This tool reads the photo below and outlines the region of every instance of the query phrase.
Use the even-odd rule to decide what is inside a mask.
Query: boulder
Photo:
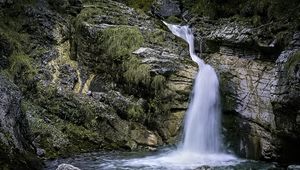
[[[34,148],[33,148],[29,138],[28,123],[25,114],[21,112],[21,108],[20,104],[22,96],[17,86],[2,76],[0,76],[0,139],[0,166],[5,168],[12,169],[18,168],[23,169],[39,169],[41,165],[37,159],[34,153]]]
[[[300,165],[289,165],[287,168],[287,170],[300,170]]]
[[[72,165],[68,164],[60,164],[56,170],[80,170],[80,169]]]
[[[178,0],[155,0],[152,6],[152,12],[159,17],[164,18],[172,16],[180,16],[181,14],[180,1]]]

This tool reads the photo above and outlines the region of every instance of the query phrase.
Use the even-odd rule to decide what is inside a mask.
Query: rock
[[[157,146],[162,143],[161,142],[158,138],[153,132],[149,131],[137,124],[133,127],[136,129],[130,131],[132,139],[138,144],[152,146],[156,147]]]
[[[155,24],[156,20],[140,14],[134,10],[116,2],[109,1],[106,3],[100,3],[92,8],[84,8],[77,17],[74,37],[72,39],[71,48],[73,56],[80,64],[89,67],[89,72],[93,72],[95,76],[92,81],[89,89],[92,93],[92,97],[96,100],[103,102],[115,110],[117,114],[120,118],[126,120],[120,122],[121,129],[117,123],[109,123],[109,125],[121,130],[116,130],[101,128],[101,131],[106,131],[109,137],[107,138],[113,138],[114,145],[119,146],[125,144],[131,148],[147,145],[156,146],[160,144],[159,139],[162,137],[163,142],[170,143],[174,143],[180,129],[180,122],[181,124],[184,111],[187,106],[187,100],[190,92],[196,67],[192,66],[185,66],[184,62],[191,62],[188,56],[187,45],[170,33],[160,28]],[[125,131],[130,128],[134,125],[127,125],[128,121],[134,121],[141,124],[133,131]],[[126,138],[114,139],[120,132],[123,136],[130,135]],[[109,122],[115,121],[119,122],[119,118],[114,118],[116,120],[103,121],[103,126]],[[154,134],[153,131],[158,131],[158,134],[150,135],[149,141],[144,135],[148,134]],[[149,93],[149,89],[163,95],[152,96],[155,93]],[[126,39],[126,37],[135,37],[133,42]],[[112,13],[110,10],[100,10],[108,7],[116,13]],[[141,98],[142,104],[138,103]],[[151,113],[148,116],[149,108]],[[119,44],[116,48],[114,44]],[[145,122],[148,122],[148,128]],[[127,140],[125,143],[121,140]],[[144,85],[137,85],[140,83]],[[159,113],[153,113],[155,111]]]
[[[300,165],[290,165],[286,168],[289,170],[300,170]]]
[[[31,143],[28,137],[29,133],[28,123],[25,114],[21,112],[20,108],[21,94],[17,86],[5,78],[0,75],[0,130],[0,162],[1,166],[8,167],[8,169],[12,168],[33,169],[39,169],[41,165],[37,160],[33,153],[34,148],[32,148]]]
[[[299,80],[298,76],[299,50],[297,45],[297,36],[295,35],[290,46],[287,50],[282,51],[279,56],[274,50],[271,58],[262,51],[258,51],[253,49],[245,49],[242,44],[248,44],[259,43],[261,40],[250,38],[257,33],[251,31],[243,35],[243,29],[237,31],[239,27],[230,28],[225,26],[223,29],[214,31],[204,38],[215,41],[219,41],[217,48],[212,44],[207,43],[209,49],[215,48],[216,50],[206,58],[208,63],[212,65],[220,73],[221,88],[224,114],[223,118],[223,122],[225,129],[224,133],[229,146],[235,150],[240,156],[254,159],[273,160],[277,160],[291,162],[298,161],[295,154],[300,151],[294,148],[299,145],[300,133],[296,118],[299,114],[299,106],[294,102],[299,100],[300,94]],[[238,44],[242,46],[236,46],[232,44]],[[287,116],[286,112],[290,113]]]
[[[45,156],[46,152],[44,149],[38,148],[36,150],[36,154],[40,157],[41,157]]]
[[[11,55],[13,51],[13,47],[5,35],[1,34],[0,35],[0,69],[4,69],[8,67],[9,61],[8,59],[10,55]]]
[[[72,165],[68,164],[60,164],[56,170],[80,170],[80,169]]]
[[[163,18],[173,16],[179,16],[181,15],[180,2],[177,0],[155,0],[152,6],[152,12],[156,15]]]
[[[176,54],[170,53],[167,51],[166,50],[160,51],[154,49],[142,47],[132,53],[135,54],[141,57],[142,58],[142,62],[151,66],[151,71],[160,74],[166,74],[174,72],[179,69],[180,66],[182,66],[180,63],[180,57]]]
[[[204,18],[192,20],[190,24],[194,25],[196,37],[196,39],[201,39],[205,41],[210,48],[203,48],[205,51],[216,52],[215,50],[220,51],[229,55],[235,54],[241,57],[252,59],[257,59],[266,60],[271,61],[269,60],[275,61],[280,50],[282,50],[275,36],[267,36],[271,33],[266,30],[255,29],[252,25],[248,23],[231,21],[227,19],[221,19],[213,22]]]
[[[11,5],[15,2],[12,0],[0,0],[0,7],[6,7]]]

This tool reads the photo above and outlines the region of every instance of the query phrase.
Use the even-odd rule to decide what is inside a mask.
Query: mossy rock
[[[91,24],[98,24],[102,22],[114,25],[127,25],[129,21],[129,14],[126,13],[127,11],[121,8],[120,8],[119,4],[116,3],[112,1],[104,0],[97,0],[95,1],[87,0],[82,3],[84,3],[84,7],[81,11],[79,15],[78,14],[75,20],[75,26],[77,29],[80,28],[81,24],[84,22]],[[100,17],[102,16],[107,16],[105,17]]]
[[[143,107],[141,105],[137,104],[135,105],[133,105],[129,107],[128,112],[128,116],[129,120],[138,121],[143,121],[144,116],[145,118],[145,113]]]
[[[27,117],[29,118],[29,122],[30,128],[35,139],[35,143],[38,143],[39,147],[46,151],[45,158],[55,158],[61,156],[69,156],[76,153],[86,152],[101,149],[103,140],[103,137],[96,130],[96,120],[97,114],[104,114],[102,113],[97,113],[93,105],[84,100],[80,101],[74,96],[67,94],[59,94],[54,86],[50,89],[47,89],[42,92],[37,92],[42,96],[35,96],[35,99],[25,99],[22,103],[22,111],[27,113]]]
[[[145,41],[151,44],[165,45],[166,38],[167,32],[165,30],[159,29],[155,29],[152,31],[146,32],[145,37]]]
[[[74,94],[70,92],[66,92],[60,93],[57,88],[58,87],[53,86],[45,87],[42,85],[38,85],[37,88],[37,95],[35,99],[34,100],[35,103],[42,106],[51,114],[55,115],[64,120],[69,121],[77,125],[84,125],[90,118],[94,113],[94,109],[96,108],[92,105],[89,105],[88,103],[76,98]]]
[[[150,70],[150,66],[145,64],[141,64],[139,59],[135,58],[137,57],[132,57],[128,60],[130,61],[123,62],[125,63],[124,66],[126,71],[124,72],[124,76],[127,82],[136,85],[142,84],[148,86],[150,83],[151,79]]]
[[[104,56],[105,55],[109,56],[114,60],[122,60],[122,57],[130,55],[133,51],[137,49],[143,44],[144,40],[142,35],[138,27],[124,26],[119,26],[117,27],[105,29],[104,30],[99,32],[98,35],[98,42],[102,51]]]
[[[78,53],[77,60],[90,68],[93,72],[102,74],[105,73],[112,76],[115,80],[122,72],[122,62],[128,60],[132,52],[136,50],[143,45],[144,39],[138,27],[134,26],[129,26],[121,25],[119,26],[113,26],[98,30],[91,30],[95,31],[95,35],[93,34],[86,34],[86,32],[92,31],[89,29],[94,29],[86,26],[84,30],[81,29],[77,30],[77,34],[74,40],[77,45]],[[119,73],[117,74],[111,75],[112,72]]]
[[[155,1],[153,0],[121,0],[126,2],[124,3],[131,7],[137,9],[135,10],[140,10],[146,13],[149,11],[150,11],[152,3]]]

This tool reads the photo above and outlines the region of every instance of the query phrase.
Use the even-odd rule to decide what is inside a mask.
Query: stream
[[[199,164],[186,164],[182,162],[184,155],[176,155],[182,160],[172,164],[164,162],[166,160],[158,159],[174,152],[168,149],[166,150],[162,150],[158,152],[120,152],[116,151],[112,152],[102,152],[88,153],[74,156],[66,158],[60,158],[58,159],[45,161],[45,170],[55,170],[60,164],[65,163],[70,164],[79,168],[82,170],[147,170],[192,170],[197,169],[206,170],[210,169],[211,170],[251,170],[268,170],[281,169],[277,167],[276,168],[276,164],[261,162],[254,161],[250,160],[241,160],[217,162],[213,165]]]

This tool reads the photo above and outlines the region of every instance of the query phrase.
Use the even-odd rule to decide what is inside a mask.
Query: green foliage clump
[[[35,75],[37,74],[37,70],[34,66],[34,63],[32,58],[25,54],[13,54],[9,59],[9,66],[6,70],[1,70],[0,74],[10,79],[11,80],[20,87],[21,91],[26,95],[27,92],[33,90],[35,87]]]
[[[57,116],[50,113],[46,110],[37,104],[27,100],[23,100],[21,104],[22,108],[22,111],[28,114],[28,119],[30,130],[34,138],[39,137],[40,139],[39,143],[40,147],[46,150],[45,158],[56,158],[59,156],[65,156],[71,154],[92,150],[101,146],[96,144],[96,143],[100,141],[101,135],[94,131],[83,126],[76,125],[68,121],[63,120]]]
[[[37,88],[37,95],[33,102],[37,104],[38,105],[43,106],[49,113],[49,114],[58,116],[60,119],[68,121],[73,123],[77,125],[88,125],[85,123],[89,122],[90,119],[94,112],[94,108],[93,105],[90,105],[75,98],[74,94],[66,92],[62,95],[55,86],[51,86],[45,87],[42,85],[38,85]]]
[[[142,11],[146,12],[150,11],[151,7],[152,4],[154,0],[125,0],[125,3],[129,6],[133,8],[142,10]]]
[[[22,54],[14,54],[16,55],[12,55],[9,59],[10,65],[9,72],[13,79],[34,80],[33,79],[37,72],[33,65],[33,61],[28,55]]]
[[[165,84],[166,78],[164,76],[160,75],[156,75],[153,79],[151,83],[151,86],[154,90],[155,89],[156,92],[162,90]]]
[[[115,60],[120,60],[124,59],[121,57],[130,55],[133,51],[137,49],[143,44],[144,40],[142,35],[138,27],[121,26],[117,26],[119,27],[110,28],[100,31],[98,39],[99,44],[101,44],[101,50],[103,51],[104,55],[110,56]]]
[[[217,5],[215,1],[216,0],[192,0],[194,1],[188,0],[182,0],[183,7],[187,9],[190,9],[191,12],[198,15],[208,16],[213,18],[217,15],[216,12]]]
[[[157,44],[162,45],[165,40],[166,36],[166,31],[165,31],[161,29],[156,29],[153,31],[147,32],[146,35],[148,41],[153,44]]]
[[[100,15],[102,14],[102,10],[95,7],[87,7],[83,9],[82,9],[80,13],[80,15],[79,13],[75,20],[75,27],[76,29],[80,29],[81,24],[86,21],[86,22],[90,22],[88,21],[93,17],[91,16]]]
[[[131,105],[133,106],[129,107],[128,112],[128,117],[130,120],[139,121],[144,115],[144,110],[141,105]]]
[[[126,71],[124,73],[124,77],[126,80],[126,81],[135,85],[143,84],[144,85],[148,86],[150,83],[151,79],[150,70],[150,66],[146,64],[141,64],[139,60],[135,57],[131,57],[129,60],[124,62],[124,66]]]
[[[101,22],[97,16],[99,16],[110,15],[109,20],[108,22],[113,25],[128,25],[128,20],[129,16],[122,13],[124,13],[123,9],[118,6],[118,4],[102,1],[104,0],[86,0],[82,3],[84,3],[84,7],[80,12],[75,19],[75,29],[79,29],[82,23],[86,22],[90,24],[99,24],[99,22]],[[113,13],[113,15],[110,14]]]

